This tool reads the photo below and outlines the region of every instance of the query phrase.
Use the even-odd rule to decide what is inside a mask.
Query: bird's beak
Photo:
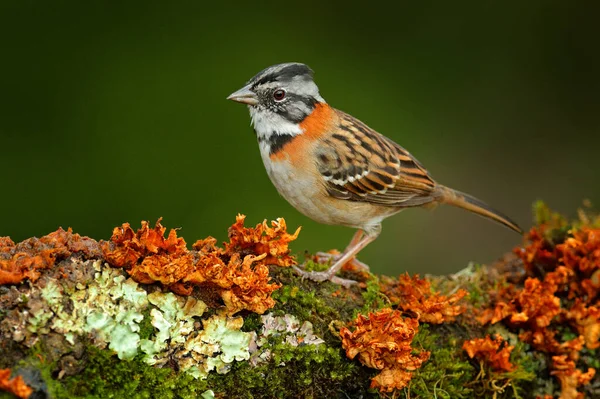
[[[226,99],[250,105],[258,105],[258,98],[256,94],[250,89],[250,85],[248,85],[235,92],[228,96]]]

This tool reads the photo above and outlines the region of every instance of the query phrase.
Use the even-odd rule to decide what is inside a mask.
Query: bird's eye
[[[277,89],[279,90],[275,90],[273,94],[273,98],[277,101],[282,101],[285,97],[286,94],[285,90],[281,89]]]

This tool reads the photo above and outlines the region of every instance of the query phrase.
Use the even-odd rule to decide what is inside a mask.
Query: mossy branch
[[[116,229],[111,242],[100,243],[64,231],[16,245],[7,238],[0,239],[0,278],[6,278],[0,288],[0,368],[11,371],[0,375],[0,398],[14,394],[27,398],[29,386],[33,397],[72,398],[86,397],[177,398],[366,398],[370,397],[419,398],[579,398],[600,396],[600,380],[592,371],[600,366],[598,353],[599,337],[600,219],[583,212],[578,221],[569,222],[538,204],[539,225],[528,234],[526,244],[492,266],[471,265],[455,275],[421,278],[405,275],[398,278],[375,276],[347,267],[343,276],[360,282],[349,289],[300,279],[291,271],[287,243],[296,236],[287,234],[281,220],[269,227],[266,223],[252,228],[243,228],[243,217],[230,230],[230,242],[221,250],[210,239],[197,242],[192,251],[173,233],[164,238],[165,228],[144,226],[136,233],[127,225]]]

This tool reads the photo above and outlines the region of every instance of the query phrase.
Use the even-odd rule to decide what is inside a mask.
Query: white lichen
[[[302,325],[296,316],[288,314],[281,316],[274,316],[270,313],[261,317],[263,324],[260,335],[254,334],[250,350],[251,356],[250,361],[253,366],[266,362],[271,359],[271,352],[267,347],[270,337],[281,339],[285,343],[294,347],[301,345],[320,345],[326,341],[314,335],[312,323],[305,321]]]

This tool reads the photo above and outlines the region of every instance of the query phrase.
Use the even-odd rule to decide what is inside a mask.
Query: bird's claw
[[[303,279],[308,279],[317,282],[330,281],[335,284],[341,285],[348,289],[352,285],[358,283],[353,280],[345,279],[338,277],[328,271],[319,272],[315,271],[309,272],[300,268],[294,265],[293,268],[299,276],[300,275]]]
[[[317,263],[321,264],[334,263],[343,255],[340,253],[318,252],[314,255],[314,259]]]

